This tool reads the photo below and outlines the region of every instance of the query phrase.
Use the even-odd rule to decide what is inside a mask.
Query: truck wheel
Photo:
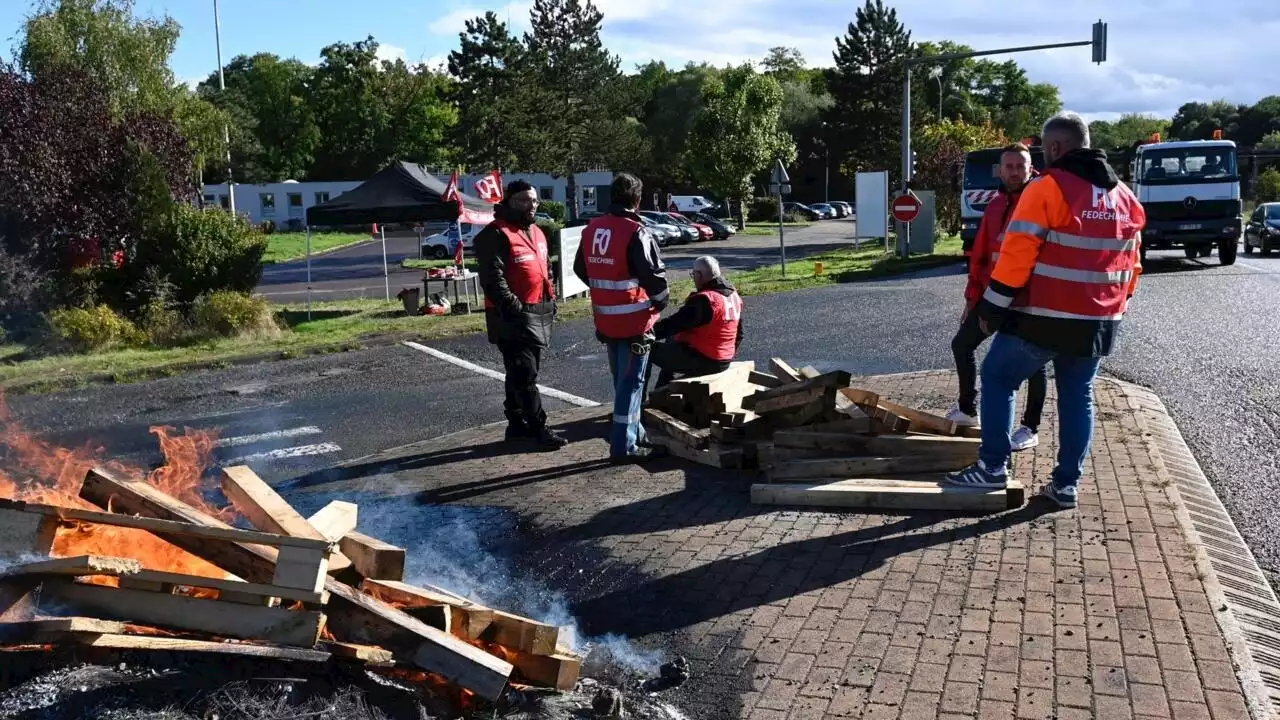
[[[436,259],[444,259],[450,256],[448,250],[444,245],[434,245],[431,250],[431,256]]]
[[[1224,266],[1234,265],[1236,259],[1238,246],[1236,238],[1230,238],[1232,239],[1220,241],[1218,249],[1220,264]]]
[[[1247,255],[1253,255],[1253,247],[1249,242],[1247,237],[1243,238],[1244,252]]]
[[[1267,256],[1271,255],[1272,251],[1271,240],[1269,237],[1263,237],[1261,240],[1261,253],[1263,256]]]
[[[1184,247],[1185,258],[1193,260],[1201,256],[1201,249],[1197,246],[1188,245]]]

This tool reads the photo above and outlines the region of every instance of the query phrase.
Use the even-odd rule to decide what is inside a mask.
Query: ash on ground
[[[0,681],[0,718],[20,720],[241,720],[449,720],[503,718],[507,720],[584,720],[596,718],[627,718],[631,720],[690,720],[648,687],[654,676],[612,662],[607,654],[583,665],[595,677],[584,677],[571,692],[511,688],[496,706],[481,707],[474,713],[461,712],[449,699],[351,665],[306,665],[254,660],[199,657],[114,656],[108,661],[58,664],[47,652],[24,674],[9,666]]]

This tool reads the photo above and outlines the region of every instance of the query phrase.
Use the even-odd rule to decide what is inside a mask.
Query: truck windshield
[[[1234,148],[1222,146],[1210,147],[1171,148],[1155,148],[1143,151],[1139,160],[1140,183],[1158,185],[1233,182],[1237,180],[1236,152]]]
[[[987,149],[969,153],[965,159],[963,189],[998,189],[1001,184],[999,173],[1000,160],[1003,151],[999,149]],[[1033,167],[1038,171],[1043,171],[1045,166],[1043,152],[1038,148],[1034,148],[1031,153]]]

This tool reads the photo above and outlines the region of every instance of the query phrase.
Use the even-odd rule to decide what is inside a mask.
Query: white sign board
[[[856,238],[887,238],[889,210],[888,201],[888,172],[878,172],[856,173]]]
[[[577,277],[573,270],[574,263],[582,237],[585,226],[572,227],[559,230],[557,243],[558,248],[557,273],[560,279],[560,290],[559,297],[568,298],[589,292],[588,286]]]

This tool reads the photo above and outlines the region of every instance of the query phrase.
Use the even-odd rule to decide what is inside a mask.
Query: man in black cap
[[[514,180],[507,185],[503,200],[494,207],[495,219],[476,236],[474,243],[484,295],[488,339],[500,349],[504,361],[506,397],[504,407],[508,423],[506,440],[529,442],[544,450],[556,450],[568,444],[564,437],[548,428],[537,384],[542,351],[550,342],[556,307],[547,239],[534,221],[539,203],[535,188],[523,180]]]

